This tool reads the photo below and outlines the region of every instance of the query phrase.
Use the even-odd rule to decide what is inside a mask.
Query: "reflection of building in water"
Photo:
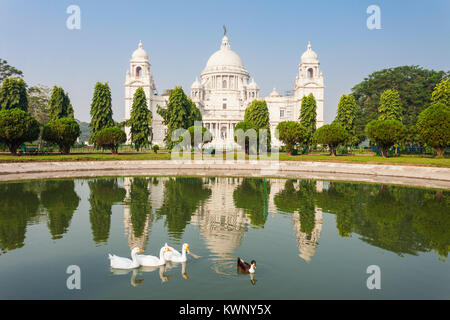
[[[205,185],[211,189],[212,193],[210,199],[195,212],[190,221],[199,226],[199,231],[212,255],[221,260],[225,258],[234,258],[234,251],[240,246],[250,220],[243,210],[235,207],[233,197],[233,193],[235,189],[243,180],[239,178],[206,178],[204,181]]]
[[[310,235],[300,231],[301,225],[300,216],[298,212],[293,213],[293,227],[296,233],[298,248],[300,252],[299,256],[307,262],[309,262],[314,254],[318,245],[318,240],[320,237],[323,223],[322,212],[321,208],[315,208],[315,217],[314,228]]]
[[[148,241],[150,228],[151,226],[154,212],[153,208],[153,214],[147,214],[145,221],[143,234],[139,237],[135,236],[132,222],[131,218],[131,214],[130,207],[127,203],[128,203],[130,199],[131,184],[133,178],[124,178],[124,187],[126,191],[126,196],[124,202],[124,229],[125,233],[128,237],[128,243],[130,250],[135,247],[138,247],[144,250]],[[149,181],[148,189],[153,191],[151,185],[151,181]]]

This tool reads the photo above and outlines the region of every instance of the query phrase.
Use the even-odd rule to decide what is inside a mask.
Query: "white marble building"
[[[268,97],[260,98],[259,88],[254,79],[250,79],[250,74],[245,67],[240,56],[231,49],[228,37],[224,35],[219,50],[210,56],[199,78],[196,78],[190,89],[190,96],[201,112],[204,125],[214,134],[214,145],[233,145],[234,141],[233,134],[235,125],[244,119],[245,110],[254,99],[264,99],[267,103],[270,115],[270,124],[272,133],[280,121],[298,121],[300,112],[301,101],[304,95],[314,94],[317,104],[317,127],[323,126],[324,80],[319,68],[320,64],[317,54],[313,51],[310,43],[308,43],[307,50],[302,54],[292,95],[282,96],[274,90]],[[143,48],[140,41],[138,49],[134,51],[130,63],[130,68],[126,75],[125,90],[125,117],[129,120],[134,92],[139,87],[143,87],[147,97],[149,107],[153,115],[153,143],[163,145],[166,129],[162,123],[162,119],[156,111],[158,105],[164,107],[168,97],[167,95],[158,95],[156,91],[154,81],[150,71],[150,64],[147,52]],[[273,145],[280,143],[273,137]]]

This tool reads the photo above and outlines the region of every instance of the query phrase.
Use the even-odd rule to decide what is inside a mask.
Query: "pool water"
[[[450,299],[450,271],[448,257],[450,246],[450,191],[383,185],[322,181],[250,178],[130,177],[30,181],[0,183],[0,299]],[[109,265],[108,253],[130,258],[130,249],[138,245],[146,254],[159,255],[159,249],[166,243],[181,251],[182,243],[188,243],[192,253],[185,264],[170,263],[163,267],[128,270],[112,270]],[[237,273],[236,257],[257,262],[257,270],[253,276]],[[66,272],[69,266],[79,266],[80,289],[69,289],[67,283],[72,274]],[[369,289],[367,268],[374,265],[379,267],[378,281],[381,289]]]

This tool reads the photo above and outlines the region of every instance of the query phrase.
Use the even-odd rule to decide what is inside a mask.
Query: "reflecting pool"
[[[450,299],[450,271],[448,257],[450,246],[450,191],[383,185],[326,181],[247,178],[142,177],[48,180],[0,183],[0,299],[348,299]],[[138,245],[147,254],[158,255],[160,247],[166,243],[180,250],[183,243],[188,243],[191,251],[186,263],[167,263],[164,267],[112,270],[109,266],[108,253],[130,258],[130,249]],[[236,273],[236,257],[256,261],[258,267],[254,276]],[[67,268],[74,265],[80,268],[81,289],[69,290]],[[366,271],[371,264],[379,267],[381,289],[368,289],[367,282],[372,275]]]

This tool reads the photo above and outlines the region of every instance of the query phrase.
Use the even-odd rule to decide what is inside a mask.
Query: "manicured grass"
[[[450,167],[450,158],[436,158],[424,156],[414,156],[404,155],[399,157],[383,158],[378,156],[364,155],[356,155],[332,157],[324,154],[316,155],[303,155],[291,156],[281,152],[278,158],[282,161],[325,161],[349,163],[384,164],[423,166],[446,167]],[[93,152],[89,153],[74,153],[67,155],[62,155],[58,153],[43,155],[31,155],[13,156],[7,153],[0,153],[0,163],[15,162],[56,161],[67,161],[122,160],[167,160],[171,159],[171,155],[166,152],[161,152],[156,154],[152,152],[124,152],[114,156],[110,153]]]

